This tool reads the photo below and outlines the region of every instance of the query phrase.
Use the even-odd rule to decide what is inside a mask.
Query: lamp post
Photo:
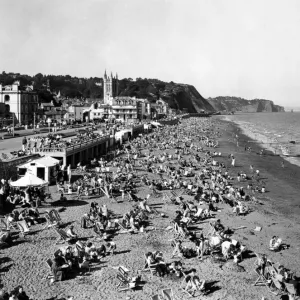
[[[34,114],[34,121],[33,130],[35,130],[35,123],[36,119],[35,121],[36,115],[35,111]]]
[[[15,132],[14,129],[15,131],[14,124],[14,113],[12,116],[13,123],[13,127],[12,130],[13,138],[15,136]]]

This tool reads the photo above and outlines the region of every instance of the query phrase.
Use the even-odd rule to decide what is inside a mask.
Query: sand
[[[156,230],[132,235],[126,234],[119,234],[114,239],[120,252],[113,256],[106,257],[98,264],[93,264],[90,273],[82,277],[77,277],[51,285],[45,278],[49,270],[44,260],[52,257],[55,250],[62,247],[55,244],[55,233],[50,229],[41,231],[42,225],[34,225],[32,234],[25,239],[19,239],[15,245],[7,249],[0,250],[1,282],[8,291],[19,284],[23,286],[28,295],[34,299],[44,300],[56,296],[71,295],[77,299],[90,300],[109,299],[113,300],[122,299],[148,300],[164,288],[172,288],[176,299],[188,299],[187,295],[180,289],[181,280],[175,280],[167,277],[161,278],[152,276],[148,273],[142,273],[142,278],[145,282],[142,290],[117,293],[116,267],[122,265],[126,267],[134,274],[144,267],[144,253],[156,250],[162,251],[167,262],[171,261],[172,248],[170,242],[173,237],[172,232],[166,230],[175,214],[177,206],[165,202],[162,197],[154,198],[150,197],[150,204],[155,204],[158,210],[167,214],[167,219],[156,215],[151,221]],[[243,149],[238,148],[232,139],[232,133],[238,129],[231,123],[216,121],[216,130],[223,132],[218,151],[222,151],[222,156],[219,160],[224,162],[229,168],[229,173],[236,178],[237,171],[244,170],[248,173],[250,163],[259,170],[266,183],[268,193],[257,196],[263,204],[249,204],[253,211],[244,217],[232,215],[232,208],[225,204],[217,204],[221,211],[217,215],[224,225],[234,228],[241,226],[247,227],[235,231],[231,238],[241,241],[250,251],[267,253],[269,259],[275,262],[279,262],[297,273],[300,263],[299,249],[300,245],[299,200],[298,202],[299,187],[298,180],[300,173],[299,169],[295,166],[288,164],[283,170],[280,165],[281,158],[274,156],[260,156],[254,153],[245,153]],[[251,255],[240,263],[244,270],[237,269],[230,263],[217,262],[208,258],[201,262],[195,258],[191,259],[184,259],[184,267],[188,270],[193,267],[197,269],[199,277],[207,280],[213,286],[212,292],[202,298],[211,300],[224,299],[261,299],[264,295],[265,299],[279,299],[265,288],[252,285],[256,278],[254,267],[256,258]],[[106,205],[116,215],[120,215],[132,208],[130,202],[116,203],[105,197],[92,199],[84,198],[80,201],[70,201],[65,211],[60,213],[64,222],[73,224],[80,237],[90,238],[94,236],[92,229],[81,229],[79,220],[83,213],[87,212],[91,201]],[[274,235],[279,235],[286,243],[290,244],[290,248],[277,253],[268,250],[269,239]],[[230,161],[227,157],[231,153],[235,154],[237,167],[230,168]],[[207,220],[196,225],[206,233],[210,230]],[[145,196],[149,191],[147,187],[143,186],[139,190],[139,196]],[[247,182],[238,182],[235,178],[234,185],[247,186]],[[263,227],[259,233],[252,230],[257,226]],[[139,175],[145,174],[144,170],[138,169]],[[190,242],[184,242],[184,246],[190,246]],[[58,195],[54,192],[54,198],[58,200]],[[49,207],[42,207],[42,212]]]

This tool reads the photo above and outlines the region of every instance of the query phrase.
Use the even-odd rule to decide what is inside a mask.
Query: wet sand
[[[237,159],[237,164],[236,171],[243,170],[248,174],[250,171],[250,165],[253,165],[254,170],[259,169],[261,174],[262,179],[266,184],[267,193],[265,194],[266,202],[270,208],[274,210],[299,224],[300,222],[300,201],[299,197],[300,187],[300,167],[290,163],[288,161],[284,161],[284,169],[281,164],[283,160],[282,156],[276,155],[270,151],[264,150],[263,156],[259,155],[260,151],[263,149],[260,144],[244,134],[242,134],[240,128],[230,121],[220,121],[227,125],[226,133],[222,140],[221,144],[225,152],[223,153],[234,153]],[[239,147],[237,147],[236,140],[232,137],[232,133],[239,135]],[[251,153],[247,152],[244,148],[246,144],[252,147]],[[246,143],[241,141],[250,141],[250,143]],[[228,161],[228,166],[230,166],[229,159]]]

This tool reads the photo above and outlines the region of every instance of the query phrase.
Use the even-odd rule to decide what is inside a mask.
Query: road
[[[21,150],[22,146],[22,142],[23,136],[19,136],[21,137],[17,137],[4,140],[0,139],[0,153],[9,153],[13,151],[17,151]],[[58,131],[57,134],[66,133],[74,133],[75,136],[76,134],[76,130],[81,129],[81,130],[86,128],[88,127],[81,127],[79,128],[69,129]],[[26,135],[27,139],[28,138],[36,136],[46,136],[50,133],[47,132],[45,133],[41,133],[29,135]],[[22,130],[20,131],[15,132],[19,134],[24,133],[29,131],[27,130]],[[92,126],[87,126],[90,127]]]

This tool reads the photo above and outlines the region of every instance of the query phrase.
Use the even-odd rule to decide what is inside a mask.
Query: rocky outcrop
[[[272,100],[259,99],[247,100],[242,98],[234,97],[218,97],[214,98],[208,98],[208,102],[213,106],[216,111],[225,112],[284,112],[284,107],[274,104]]]

